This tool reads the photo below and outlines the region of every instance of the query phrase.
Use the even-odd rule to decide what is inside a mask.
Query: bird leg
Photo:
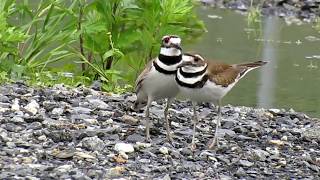
[[[211,149],[213,149],[216,145],[217,149],[219,147],[218,136],[218,131],[221,125],[221,100],[218,100],[218,116],[216,122],[216,128],[214,137],[211,144],[210,144],[208,148]]]
[[[146,109],[145,113],[146,121],[146,126],[145,124],[146,128],[146,140],[147,142],[151,142],[150,133],[150,114],[149,109],[151,105],[152,100],[153,102],[152,98],[149,97],[148,100]]]
[[[173,139],[171,135],[170,124],[168,117],[169,112],[168,111],[171,104],[172,104],[173,98],[168,98],[167,101],[166,106],[164,112],[164,116],[166,123],[166,128],[167,138],[170,143],[174,142],[173,141]]]
[[[193,151],[196,150],[195,138],[196,134],[196,126],[198,122],[198,117],[196,109],[196,104],[197,106],[196,102],[192,102],[193,110],[193,119],[192,117],[193,125],[193,133],[192,137],[191,148]]]

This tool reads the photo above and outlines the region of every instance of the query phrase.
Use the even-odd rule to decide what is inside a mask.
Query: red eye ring
[[[165,43],[168,43],[170,39],[170,37],[165,37],[164,40]]]

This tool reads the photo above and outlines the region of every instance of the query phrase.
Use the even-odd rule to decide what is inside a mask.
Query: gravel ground
[[[166,141],[164,125],[156,125],[157,119],[163,124],[163,103],[154,103],[151,109],[152,118],[154,123],[151,129],[152,144],[144,142],[143,113],[128,112],[128,108],[134,99],[133,94],[116,95],[106,94],[87,88],[68,89],[60,85],[50,88],[37,89],[28,87],[21,83],[0,86],[0,161],[0,179],[162,179],[166,180],[177,179],[320,179],[320,120],[307,117],[304,113],[274,109],[257,109],[246,107],[239,107],[227,106],[223,107],[223,117],[221,134],[221,146],[218,150],[210,151],[206,149],[208,142],[212,137],[214,132],[216,113],[211,106],[205,104],[200,107],[200,115],[202,119],[197,128],[197,150],[193,153],[189,147],[192,130],[190,103],[176,101],[170,111],[175,142],[172,146]]]
[[[300,24],[300,21],[313,22],[320,16],[320,10],[319,6],[320,4],[320,0],[253,0],[253,5],[260,8],[263,15],[270,16],[270,15],[283,17],[287,23],[295,23]],[[221,8],[225,8],[237,10],[244,12],[248,10],[251,4],[251,0],[199,0],[205,5]]]

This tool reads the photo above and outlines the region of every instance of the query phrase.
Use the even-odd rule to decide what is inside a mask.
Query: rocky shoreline
[[[170,111],[175,142],[172,146],[166,140],[164,126],[155,124],[158,119],[163,123],[162,112],[164,106],[160,103],[154,103],[151,109],[154,124],[151,130],[152,143],[144,143],[143,113],[129,112],[128,107],[135,98],[132,94],[115,95],[111,94],[106,94],[84,87],[69,89],[59,85],[52,88],[30,88],[21,83],[0,86],[0,148],[0,179],[58,179],[209,179],[320,179],[320,119],[311,118],[302,113],[273,109],[258,109],[243,107],[223,106],[223,116],[221,135],[221,147],[215,151],[206,150],[208,141],[212,138],[215,126],[215,120],[216,114],[213,107],[205,104],[200,107],[200,114],[201,120],[197,128],[197,150],[193,153],[188,146],[191,140],[192,127],[190,107],[190,103],[176,101]]]
[[[253,7],[260,7],[262,15],[267,16],[277,16],[282,17],[288,22],[294,22],[299,24],[300,21],[309,22],[315,22],[320,16],[320,0],[253,0]],[[251,0],[199,0],[206,6],[210,6],[220,8],[224,8],[236,10],[243,12],[247,12],[251,5]]]

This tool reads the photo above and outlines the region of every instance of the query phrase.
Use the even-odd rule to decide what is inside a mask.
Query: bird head
[[[167,36],[163,36],[162,41],[162,47],[171,48],[181,49],[181,38],[179,36],[173,35],[165,35]]]

